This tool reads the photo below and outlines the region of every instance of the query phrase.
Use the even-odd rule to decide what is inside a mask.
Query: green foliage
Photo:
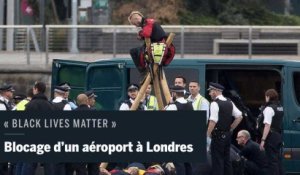
[[[294,16],[288,16],[276,14],[265,8],[264,4],[264,0],[214,0],[197,2],[201,6],[192,6],[192,2],[196,3],[194,2],[197,0],[187,0],[186,4],[188,12],[182,13],[180,17],[182,24],[211,25],[300,25],[300,17]]]
[[[209,16],[199,15],[199,13],[185,12],[186,13],[181,13],[179,14],[180,18],[180,24],[185,25],[220,25],[219,21],[214,17]]]
[[[300,16],[287,16],[279,14],[274,13],[267,9],[264,5],[267,0],[176,0],[178,1],[182,1],[184,5],[180,11],[176,14],[171,14],[176,16],[179,20],[180,24],[185,25],[300,25]],[[116,11],[120,9],[120,12],[124,11],[121,7],[126,4],[132,4],[132,6],[128,5],[127,8],[137,9],[135,5],[142,3],[142,0],[108,0],[110,9]],[[51,24],[55,23],[51,0],[45,0],[45,24]],[[40,16],[39,5],[40,1],[34,0],[28,0],[28,3],[33,7],[34,13],[34,19],[36,24],[40,24]],[[120,18],[120,16],[112,16],[111,20],[111,24],[123,24],[125,18]],[[173,24],[172,19],[169,15],[164,15],[166,16],[160,18],[156,17],[165,24]],[[155,3],[160,3],[163,1],[161,0],[159,1]],[[101,1],[92,0],[95,2]]]

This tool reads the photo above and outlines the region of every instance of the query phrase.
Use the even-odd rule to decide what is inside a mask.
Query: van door
[[[85,87],[86,77],[86,70],[88,63],[86,62],[75,61],[61,60],[53,60],[52,67],[52,87],[51,92],[53,92],[55,86],[60,84],[61,83],[66,82],[70,83],[71,89],[69,97],[72,100],[76,100],[76,99],[77,94],[84,92],[86,85]]]
[[[98,97],[97,96],[96,103],[96,108],[102,110],[118,110],[122,99],[124,99],[127,79],[127,72],[125,66],[125,61],[100,61],[102,62],[97,62],[89,64],[86,71],[86,90],[93,89]]]
[[[286,89],[283,91],[285,92],[284,97],[285,98],[284,105],[286,115],[284,116],[286,117],[284,125],[285,125],[285,136],[288,136],[285,140],[289,141],[285,144],[285,149],[290,151],[290,158],[288,159],[289,156],[285,156],[287,161],[291,161],[286,168],[290,172],[299,172],[300,170],[300,166],[299,168],[300,162],[300,118],[300,69],[299,67],[289,66],[287,69],[286,77],[287,83]]]

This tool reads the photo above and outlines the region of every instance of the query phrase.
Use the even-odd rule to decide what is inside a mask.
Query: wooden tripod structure
[[[157,98],[159,110],[163,110],[165,105],[164,105],[161,92],[160,85],[162,88],[165,99],[166,104],[168,104],[169,103],[171,99],[171,95],[170,94],[169,89],[163,69],[161,69],[161,77],[158,76],[159,66],[157,63],[153,63],[153,84],[156,98]],[[135,110],[137,109],[142,98],[144,97],[147,87],[151,82],[151,77],[150,72],[148,72],[136,98],[131,107],[130,110]],[[150,38],[146,38],[145,40],[148,53],[148,58],[153,59],[151,53],[150,48],[151,50],[151,43]],[[171,44],[175,36],[175,34],[174,33],[170,33],[166,41],[166,48],[168,48]],[[102,162],[100,166],[100,168],[105,168],[108,166],[108,162]]]
[[[151,82],[151,77],[153,82],[153,87],[158,104],[159,110],[163,110],[166,105],[170,102],[171,98],[171,97],[163,68],[159,70],[159,64],[157,63],[152,63],[153,65],[153,76],[151,76],[151,72],[150,74],[149,70],[144,81],[140,88],[139,92],[130,109],[131,110],[136,110],[145,94],[146,90],[148,86]],[[153,61],[153,57],[151,53],[151,43],[150,38],[145,38],[147,52],[148,54],[148,58]],[[173,40],[175,35],[174,33],[170,33],[166,41],[166,49],[170,46]],[[166,104],[165,105],[162,96],[163,91],[163,95],[165,99]],[[160,74],[157,72],[161,71]],[[161,93],[161,88],[162,90],[162,92]]]

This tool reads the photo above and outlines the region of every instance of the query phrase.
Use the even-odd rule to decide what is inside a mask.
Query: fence
[[[137,47],[144,43],[136,39],[137,28],[125,25],[69,25],[48,25],[44,26],[38,25],[20,26],[0,26],[0,51],[5,52],[17,51],[26,53],[27,64],[30,64],[31,60],[30,58],[32,53],[40,53],[45,55],[47,65],[52,54],[59,53],[70,53],[74,54],[83,53],[97,53],[110,54],[114,58],[119,54],[128,54],[130,48]],[[177,51],[177,57],[183,58],[188,54],[196,54],[217,55],[221,54],[234,55],[246,55],[250,58],[254,55],[258,54],[265,55],[300,55],[300,27],[296,26],[163,26],[167,33],[174,32],[176,36],[173,42]]]

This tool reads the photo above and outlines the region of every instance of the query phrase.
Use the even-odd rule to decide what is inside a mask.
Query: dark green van
[[[300,173],[300,62],[294,61],[268,60],[256,59],[258,60],[234,59],[175,59],[165,70],[169,86],[173,82],[174,78],[179,75],[186,77],[187,81],[196,80],[200,82],[201,88],[200,93],[208,97],[206,89],[209,82],[218,82],[224,85],[226,89],[223,94],[232,99],[247,117],[249,122],[253,123],[260,112],[259,108],[264,102],[264,91],[270,88],[274,88],[279,92],[284,109],[285,114],[284,119],[284,163],[286,172],[293,173]],[[103,110],[117,110],[121,102],[127,97],[126,89],[127,83],[138,83],[140,79],[139,75],[132,61],[128,59],[116,59],[112,60],[103,60],[91,63],[74,61],[58,60],[53,60],[52,77],[52,87],[62,82],[68,81],[72,86],[71,97],[74,98],[79,93],[93,88],[98,96],[97,101],[97,108]]]

